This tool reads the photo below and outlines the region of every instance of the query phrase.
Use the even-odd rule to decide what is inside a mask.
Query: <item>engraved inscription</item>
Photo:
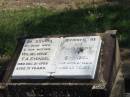
[[[49,76],[49,74],[47,70],[48,65],[49,63],[52,59],[55,53],[56,49],[58,45],[58,40],[60,39],[56,38],[38,38],[36,39],[28,39],[26,40],[20,55],[18,60],[16,66],[12,75],[13,78],[17,78],[21,77],[24,78],[26,76],[31,76],[29,77],[38,76]]]
[[[99,36],[92,36],[88,37],[70,37],[64,38],[64,39],[61,43],[59,53],[57,56],[58,59],[56,59],[56,72],[54,74],[55,77],[63,77],[78,78],[78,77],[94,79],[95,74],[98,60],[99,52],[100,52],[101,40]]]
[[[19,57],[18,59],[12,75],[12,79],[29,79],[27,78],[36,79],[44,79],[50,76],[52,76],[56,78],[77,78],[94,79],[98,61],[101,45],[102,40],[101,40],[100,36],[84,36],[82,37],[68,37],[62,38],[64,37],[58,38],[42,38],[26,39],[26,40],[23,47]]]

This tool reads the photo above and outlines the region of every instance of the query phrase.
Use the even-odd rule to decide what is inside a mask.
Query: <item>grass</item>
[[[40,36],[56,34],[65,34],[72,33],[70,34],[84,33],[93,32],[91,33],[98,32],[103,32],[106,30],[113,29],[117,29],[120,33],[119,32],[119,37],[121,41],[121,45],[126,46],[130,46],[130,44],[128,44],[128,41],[130,41],[130,11],[129,13],[130,8],[126,8],[118,6],[99,6],[101,7],[93,8],[80,8],[77,10],[65,10],[61,12],[56,11],[48,10],[42,7],[34,8],[30,8],[19,10],[6,10],[0,11],[0,55],[4,54],[11,55],[12,55],[13,52],[16,46],[17,39],[18,37],[35,36]]]

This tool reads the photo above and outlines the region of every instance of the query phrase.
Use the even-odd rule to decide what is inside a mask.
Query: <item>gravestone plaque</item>
[[[67,77],[72,78],[83,78],[94,79],[95,74],[98,61],[100,49],[101,47],[101,38],[98,36],[90,36],[86,37],[70,37],[64,38],[64,39],[61,43],[59,51],[59,54],[57,54],[56,61],[56,72],[54,74],[55,77],[59,77],[59,78],[63,77],[63,78]]]
[[[26,39],[20,55],[18,59],[12,75],[12,79],[45,79],[51,76],[55,77],[56,78],[67,78],[76,79],[80,78],[89,79],[94,79],[98,61],[101,45],[101,40],[100,36],[86,36],[82,37],[68,37],[62,38],[64,37],[58,38],[42,38]]]
[[[48,71],[47,70],[48,64],[51,64],[48,62],[51,62],[57,48],[59,42],[59,38],[37,38],[35,39],[28,39],[26,40],[20,55],[15,67],[14,72],[13,70],[12,78],[15,79],[24,79],[29,78],[34,79],[37,78],[35,79],[43,78],[41,79],[48,77],[49,75]],[[51,71],[53,68],[50,67]]]

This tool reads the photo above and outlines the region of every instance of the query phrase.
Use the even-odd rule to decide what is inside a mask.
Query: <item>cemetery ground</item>
[[[46,35],[50,35],[71,34],[91,33],[100,32],[104,32],[105,30],[114,29],[118,30],[118,37],[120,44],[123,61],[124,64],[130,64],[130,48],[129,50],[130,44],[130,11],[129,13],[130,8],[117,5],[103,5],[99,6],[92,6],[88,7],[86,6],[75,9],[67,8],[63,10],[59,10],[47,9],[43,7],[33,7],[18,9],[13,9],[0,10],[0,66],[1,70],[0,74],[2,79],[3,71],[6,67],[5,63],[6,64],[13,54],[15,50],[17,42],[17,39],[21,37],[30,37],[28,36],[34,37],[38,37]]]
[[[118,30],[118,37],[120,42],[120,46],[125,47],[130,47],[129,40],[130,42],[130,15],[129,11],[130,9],[129,7],[127,8],[119,6],[110,6],[104,5],[106,6],[80,8],[76,10],[68,9],[63,10],[65,11],[61,11],[49,10],[42,7],[32,8],[28,8],[20,10],[0,10],[0,55],[12,55],[12,54],[15,49],[17,40],[19,37],[23,37],[32,36],[30,37],[37,36],[51,35],[66,34],[92,33],[99,32],[104,32],[105,30],[114,29]]]

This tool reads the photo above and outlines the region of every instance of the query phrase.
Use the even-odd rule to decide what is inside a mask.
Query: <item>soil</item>
[[[11,9],[24,8],[29,7],[42,6],[46,8],[52,9],[56,9],[60,10],[68,8],[71,8],[76,9],[83,6],[87,4],[91,4],[90,5],[94,3],[104,3],[105,0],[0,0],[0,9]]]

